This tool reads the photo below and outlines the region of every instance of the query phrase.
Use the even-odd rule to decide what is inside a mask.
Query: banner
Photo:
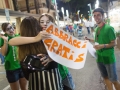
[[[79,69],[83,68],[86,60],[87,50],[88,41],[80,40],[76,38],[64,31],[58,28],[58,27],[51,23],[46,30],[46,32],[50,33],[51,34],[51,38],[43,40],[45,46],[50,57],[55,61],[63,65],[73,69]]]

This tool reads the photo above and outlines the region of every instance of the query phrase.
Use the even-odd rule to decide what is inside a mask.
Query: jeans
[[[106,64],[100,63],[98,62],[97,64],[101,74],[103,78],[108,77],[109,79],[109,80],[113,82],[118,80],[117,74],[116,71],[116,63],[110,64]]]
[[[90,29],[91,28],[87,27],[88,34],[90,34]]]
[[[4,57],[1,53],[0,56],[1,60],[1,64],[5,63],[4,62]]]
[[[6,76],[9,83],[13,83],[17,81],[21,78],[24,78],[24,75],[21,68],[14,70],[6,70]]]

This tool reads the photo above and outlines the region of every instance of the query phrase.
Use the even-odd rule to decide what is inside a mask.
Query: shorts
[[[68,87],[72,90],[76,89],[75,88],[75,85],[71,75],[69,71],[65,79],[62,80],[63,85],[64,85]]]
[[[24,75],[21,68],[14,70],[6,70],[6,76],[9,83],[13,83],[19,80],[19,79],[24,77]]]
[[[111,82],[114,82],[118,80],[116,70],[116,63],[110,64],[97,63],[98,67],[103,78],[104,78],[108,77]]]

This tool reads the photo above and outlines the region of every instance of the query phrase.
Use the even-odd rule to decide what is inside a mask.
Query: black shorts
[[[9,83],[13,83],[19,80],[19,79],[24,77],[24,75],[21,68],[14,70],[6,70],[6,76]]]

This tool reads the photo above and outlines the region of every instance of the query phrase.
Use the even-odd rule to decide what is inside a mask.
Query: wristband
[[[106,45],[104,43],[104,48],[106,48]]]

